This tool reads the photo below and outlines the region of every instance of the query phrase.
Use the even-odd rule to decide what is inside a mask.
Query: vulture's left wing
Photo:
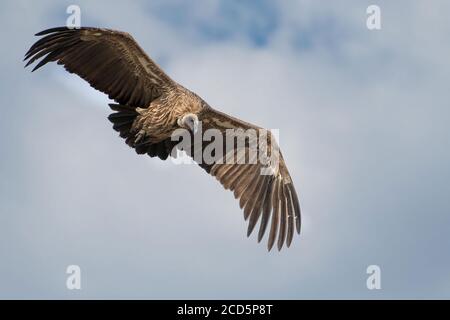
[[[235,198],[239,200],[240,207],[244,209],[244,218],[249,220],[248,229],[248,237],[250,235],[259,219],[260,222],[258,241],[261,241],[271,217],[271,224],[268,242],[268,249],[271,249],[278,235],[277,246],[280,251],[284,243],[289,247],[293,238],[294,229],[300,234],[300,208],[296,190],[278,146],[272,134],[268,131],[225,114],[208,106],[198,115],[202,126],[202,134],[205,135],[210,128],[217,133],[210,135],[211,141],[204,141],[209,139],[201,139],[202,162],[200,166],[217,179],[225,189],[233,190]],[[224,145],[223,152],[212,152],[210,142],[216,139],[220,131]],[[193,148],[190,155],[197,161],[199,151],[195,149],[196,143],[194,138]],[[230,140],[235,140],[230,144]]]

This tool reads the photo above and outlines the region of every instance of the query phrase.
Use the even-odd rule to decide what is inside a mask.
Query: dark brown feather
[[[264,201],[267,195],[267,189],[270,178],[268,176],[264,176],[263,181],[260,188],[257,192],[250,216],[247,233],[248,237],[252,232],[262,212],[263,208]]]
[[[289,247],[292,241],[294,233],[294,221],[293,208],[292,197],[290,189],[286,186],[287,199],[288,219],[288,227],[286,243],[287,247]]]
[[[266,197],[264,201],[263,210],[261,219],[260,228],[258,234],[258,241],[259,243],[262,239],[265,233],[269,220],[272,207],[272,201],[274,189],[274,181],[275,180],[271,179],[268,184],[267,192],[266,193]]]
[[[274,185],[272,195],[272,211],[273,209],[271,226],[270,230],[268,244],[268,250],[270,251],[272,248],[274,243],[277,236],[279,220],[279,209],[280,205],[279,200],[279,195],[280,183],[277,179],[274,183]]]
[[[287,213],[286,202],[285,187],[280,181],[280,188],[279,192],[280,196],[280,227],[278,240],[277,247],[278,245],[278,250],[281,250],[285,240],[286,234]]]

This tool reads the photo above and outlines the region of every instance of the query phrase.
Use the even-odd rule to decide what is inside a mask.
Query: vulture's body
[[[131,36],[125,33],[106,29],[92,28],[69,29],[62,27],[45,30],[36,35],[46,35],[36,42],[27,53],[25,59],[30,59],[27,65],[44,56],[33,71],[51,61],[61,64],[71,73],[75,73],[90,83],[91,86],[105,93],[118,104],[109,104],[114,112],[109,117],[113,127],[138,154],[146,154],[166,160],[178,143],[172,139],[172,135],[177,129],[186,128],[195,136],[197,125],[201,123],[203,131],[213,129],[225,134],[227,129],[240,130],[253,129],[257,130],[261,128],[232,117],[213,109],[197,95],[178,84],[167,75],[148,57]],[[258,242],[262,239],[271,217],[271,224],[268,245],[270,251],[278,235],[277,245],[280,250],[285,242],[289,246],[293,238],[294,229],[300,233],[300,208],[296,192],[290,176],[281,154],[276,167],[268,174],[261,174],[261,169],[274,163],[267,164],[236,161],[232,163],[225,162],[225,152],[221,157],[217,156],[212,163],[200,162],[200,166],[218,179],[225,189],[232,190],[244,211],[244,218],[249,219],[248,236],[260,219]],[[267,143],[268,149],[277,145],[274,138],[270,134]],[[230,150],[235,159],[242,160],[243,156],[237,150]],[[207,146],[202,140],[200,150],[204,151]],[[193,148],[188,154],[195,159]],[[258,149],[263,147],[258,144]]]

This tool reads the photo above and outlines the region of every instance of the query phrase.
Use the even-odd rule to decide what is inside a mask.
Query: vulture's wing
[[[25,60],[29,59],[27,66],[40,58],[44,57],[36,66],[33,71],[51,61],[56,61],[64,66],[70,73],[75,73],[90,83],[91,86],[109,95],[110,98],[124,105],[135,107],[148,107],[151,101],[157,98],[167,89],[176,85],[144,52],[129,34],[108,29],[92,28],[71,29],[64,27],[47,29],[35,35],[44,36],[31,47],[25,56]]]
[[[262,240],[270,219],[271,223],[268,244],[269,251],[277,240],[277,246],[280,251],[284,243],[289,247],[293,238],[294,229],[300,234],[300,208],[298,198],[291,178],[273,135],[268,131],[225,114],[208,106],[198,115],[202,125],[202,132],[204,136],[209,129],[214,129],[217,135],[220,131],[222,136],[221,140],[225,146],[221,152],[212,151],[211,144],[218,137],[203,139],[199,139],[202,146],[201,150],[197,148],[195,138],[189,153],[197,163],[201,159],[200,166],[217,179],[225,189],[233,190],[235,198],[239,200],[240,207],[244,209],[244,218],[249,220],[247,235],[251,234],[256,224],[260,219],[258,242]],[[270,163],[261,160],[263,155],[270,157],[276,153],[279,157]],[[230,128],[235,142],[230,144]],[[242,139],[239,146],[238,139]],[[228,144],[225,139],[229,139]]]
[[[227,129],[232,129],[236,138],[231,146],[225,143],[226,147],[222,155],[218,155],[213,163],[208,163],[204,160],[201,166],[221,183],[224,188],[233,191],[235,198],[239,200],[240,207],[244,209],[244,218],[249,220],[247,236],[251,234],[256,224],[260,219],[258,241],[261,241],[271,217],[271,224],[268,242],[268,249],[271,249],[278,235],[277,246],[280,251],[284,243],[289,247],[293,238],[295,225],[296,232],[300,234],[300,207],[296,191],[286,165],[273,135],[268,131],[220,112],[208,106],[199,116],[204,134],[208,129],[214,129],[226,134]],[[262,161],[261,156],[265,154],[270,157],[272,153],[278,153],[277,162],[269,164]],[[244,153],[237,140],[244,137],[241,141],[247,141]],[[234,156],[234,163],[228,164],[231,155]],[[251,162],[252,154],[250,150],[258,151],[253,153],[253,161],[257,157],[257,161]],[[249,132],[255,132],[257,139],[252,138]],[[209,143],[203,142],[203,151]],[[268,165],[272,166],[271,170],[267,171]],[[264,131],[266,137],[261,136]],[[203,152],[204,156],[210,152]],[[244,162],[242,157],[246,157]]]

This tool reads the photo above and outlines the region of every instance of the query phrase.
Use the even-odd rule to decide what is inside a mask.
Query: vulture
[[[251,234],[259,221],[258,243],[262,240],[268,226],[270,225],[267,247],[270,252],[276,241],[278,250],[282,249],[283,245],[290,246],[295,232],[300,233],[301,222],[299,200],[290,175],[274,137],[271,132],[223,113],[211,107],[201,97],[174,81],[151,59],[128,33],[108,29],[87,27],[76,28],[58,27],[45,30],[36,34],[42,37],[34,43],[26,54],[24,61],[28,60],[25,67],[40,59],[33,71],[52,61],[63,66],[68,72],[76,74],[85,80],[94,88],[108,95],[115,103],[109,105],[113,112],[108,118],[125,142],[139,154],[145,154],[165,160],[170,156],[176,157],[174,150],[183,151],[209,174],[217,179],[225,189],[231,190],[244,212],[244,217],[248,222],[247,237]],[[217,139],[223,141],[230,132],[234,134],[233,140],[244,137],[244,144],[228,143],[225,149],[216,148],[208,161],[202,161],[202,153],[207,151],[208,145]],[[180,148],[180,136],[174,138],[175,133],[185,130],[195,142]],[[195,140],[201,126],[203,133],[210,129],[219,134],[207,139]],[[254,154],[263,155],[259,161],[255,161]],[[246,135],[252,129],[257,135]]]

